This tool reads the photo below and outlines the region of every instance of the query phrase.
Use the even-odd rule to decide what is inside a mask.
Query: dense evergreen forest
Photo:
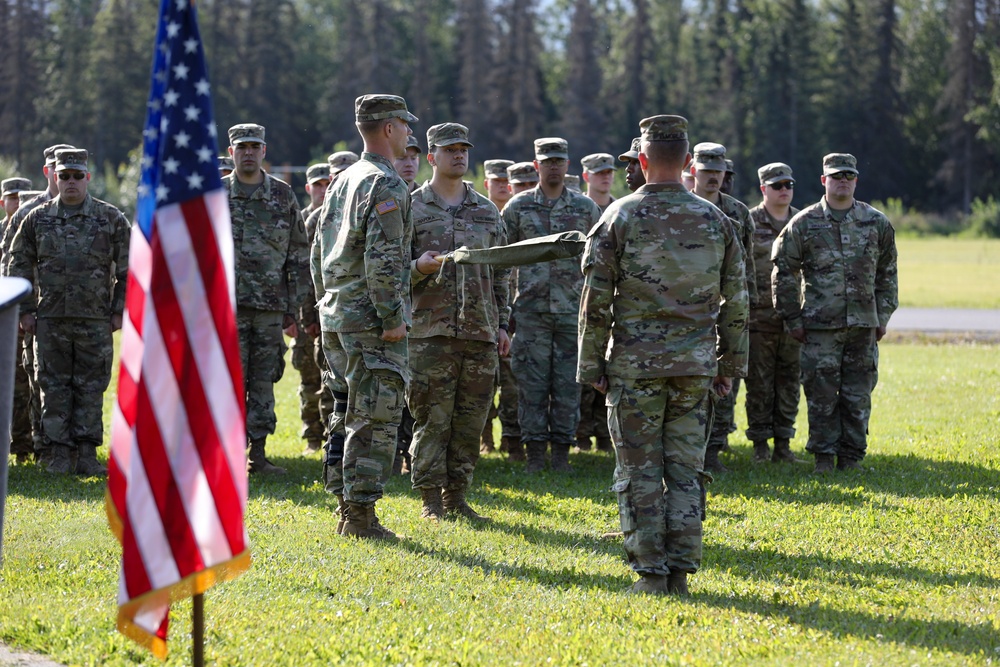
[[[252,121],[266,124],[271,162],[301,165],[323,158],[337,146],[358,150],[361,144],[353,125],[353,101],[359,93],[388,92],[404,95],[421,121],[413,130],[421,138],[429,125],[451,119],[471,127],[475,162],[489,158],[530,159],[532,138],[555,134],[568,138],[576,173],[580,156],[593,152],[622,153],[636,134],[639,118],[656,113],[679,113],[691,120],[691,140],[724,142],[737,165],[741,193],[751,198],[758,165],[777,160],[791,163],[801,183],[797,203],[817,198],[821,155],[833,151],[855,153],[861,164],[860,199],[895,200],[922,211],[969,211],[973,201],[1000,193],[1000,0],[429,0],[198,0],[220,137],[232,123]],[[42,148],[59,140],[90,149],[96,172],[126,164],[141,142],[158,0],[0,0],[0,156],[37,180]]]

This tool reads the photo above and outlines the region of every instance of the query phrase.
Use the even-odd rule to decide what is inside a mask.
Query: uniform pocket
[[[619,509],[620,524],[622,532],[626,534],[633,532],[637,529],[637,515],[632,495],[632,487],[630,478],[623,478],[615,481],[611,490],[617,493]]]

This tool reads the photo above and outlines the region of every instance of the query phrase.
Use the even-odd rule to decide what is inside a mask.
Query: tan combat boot
[[[774,450],[771,457],[771,461],[776,463],[780,462],[795,463],[808,463],[797,457],[790,449],[790,441],[786,438],[775,438],[774,443]]]
[[[375,513],[375,504],[367,505],[347,502],[346,519],[341,534],[346,537],[352,537],[363,539],[394,541],[398,539],[395,533],[381,525]]]
[[[347,508],[347,504],[342,494],[337,496],[338,505],[334,512],[338,517],[338,522],[335,530],[336,534],[341,535],[343,534],[343,529],[346,522]]]
[[[275,465],[266,459],[265,454],[265,444],[266,440],[264,438],[251,441],[248,453],[248,472],[252,474],[278,475],[282,475],[286,473],[285,469]]]
[[[573,467],[570,465],[569,460],[570,445],[557,443],[552,443],[552,453],[550,467],[553,472],[570,473],[574,471]],[[588,441],[588,449],[589,447],[589,439]]]
[[[419,518],[437,522],[444,518],[445,512],[442,499],[442,491],[440,487],[435,487],[431,488],[420,488],[423,507]]]
[[[834,462],[835,458],[833,454],[816,454],[815,459],[815,467],[812,474],[823,475],[830,473],[834,470]]]
[[[87,444],[80,444],[78,450],[79,454],[75,471],[76,473],[87,477],[98,476],[107,476],[107,468],[99,462],[96,457],[96,446]]]
[[[667,576],[654,574],[642,574],[640,579],[632,587],[631,592],[635,594],[666,595],[668,592]]]
[[[495,443],[492,425],[492,422],[487,422],[481,435],[480,446],[480,454],[484,454],[493,453],[495,450]]]
[[[501,441],[503,450],[508,454],[508,459],[511,461],[522,462],[526,460],[524,446],[517,437],[509,436],[503,436]]]
[[[321,440],[317,439],[308,439],[306,448],[302,451],[302,456],[306,457],[310,457],[319,452],[322,451],[323,444]]]
[[[545,441],[530,441],[525,444],[527,451],[527,461],[525,469],[525,474],[534,474],[543,471],[545,467],[545,455],[547,444]]]
[[[49,454],[48,463],[45,470],[49,473],[66,475],[75,472],[76,468],[76,462],[72,460],[73,451],[70,447],[65,445],[53,444],[49,449]]]
[[[667,578],[667,590],[668,594],[686,597],[690,595],[687,586],[687,572],[679,571],[672,571]]]
[[[753,441],[753,453],[752,460],[754,464],[759,464],[767,462],[771,458],[771,454],[767,440]],[[776,453],[777,451],[777,440],[776,442]]]
[[[464,490],[453,490],[445,489],[441,495],[444,511],[446,516],[461,516],[474,521],[481,522],[489,521],[488,518],[479,514],[467,503]]]
[[[578,435],[576,438],[576,448],[580,451],[588,451],[592,448],[591,440],[589,436],[582,436]]]
[[[722,450],[722,445],[709,445],[706,450],[704,466],[704,470],[713,473],[726,473],[730,471],[719,459],[719,455]]]

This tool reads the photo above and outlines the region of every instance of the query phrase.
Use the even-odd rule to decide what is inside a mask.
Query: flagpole
[[[193,661],[193,667],[204,667],[204,605],[203,594],[197,594],[193,596],[192,623]]]

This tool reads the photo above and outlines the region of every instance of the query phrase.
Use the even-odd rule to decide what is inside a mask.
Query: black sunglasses
[[[73,180],[82,180],[86,178],[86,174],[82,173],[66,174],[68,173],[59,173],[58,176],[59,179],[64,181],[72,179]]]
[[[788,181],[784,182],[779,182],[770,184],[770,187],[775,190],[793,189],[795,184],[794,181]]]
[[[837,172],[839,173],[830,174],[829,177],[835,180],[843,180],[845,179],[849,181],[856,180],[857,174],[850,172]]]

